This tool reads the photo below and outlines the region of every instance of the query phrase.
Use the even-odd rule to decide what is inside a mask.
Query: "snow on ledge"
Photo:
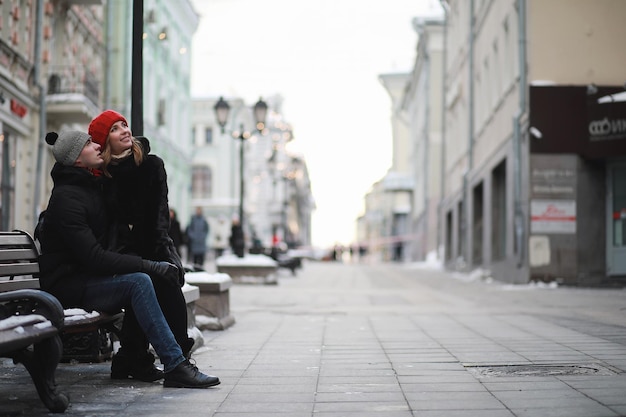
[[[211,273],[205,272],[199,271],[201,272],[187,272],[185,275],[186,282],[190,284],[213,283],[218,283],[231,281],[231,277],[225,273]]]
[[[216,259],[216,266],[246,266],[255,267],[253,266],[262,267],[277,267],[277,262],[268,256],[260,254],[247,254],[242,258],[240,258],[235,255],[230,254],[221,256]]]

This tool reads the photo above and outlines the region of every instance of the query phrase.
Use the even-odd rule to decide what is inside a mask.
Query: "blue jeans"
[[[174,337],[158,303],[152,281],[146,273],[135,273],[105,277],[92,278],[87,280],[83,297],[83,305],[85,309],[114,313],[123,308],[132,307],[139,325],[154,348],[164,366],[164,371],[167,372],[173,369],[185,360],[181,349]]]

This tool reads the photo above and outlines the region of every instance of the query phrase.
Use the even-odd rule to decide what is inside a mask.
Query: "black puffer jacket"
[[[184,285],[184,273],[181,260],[168,233],[170,221],[169,212],[167,176],[163,160],[159,157],[149,153],[150,149],[148,139],[144,137],[138,137],[144,152],[144,157],[141,165],[136,165],[132,153],[127,157],[108,166],[112,179],[107,195],[111,195],[117,228],[115,250],[124,253],[137,254],[143,258],[158,261],[167,261],[176,265],[180,269],[179,284]]]
[[[40,270],[40,284],[42,288],[56,296],[66,308],[81,306],[85,278],[136,272],[141,270],[141,258],[137,256],[123,255],[104,249],[108,247],[108,227],[102,184],[103,178],[97,178],[88,171],[82,168],[64,166],[56,163],[51,172],[54,183],[54,187],[44,216],[43,225],[38,237],[41,243]]]

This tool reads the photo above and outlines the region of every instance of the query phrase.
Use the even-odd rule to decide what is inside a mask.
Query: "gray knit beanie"
[[[70,166],[74,165],[85,145],[91,138],[87,133],[79,131],[63,131],[60,135],[55,132],[50,132],[46,135],[45,139],[48,144],[52,145],[52,152],[56,161],[63,165]]]

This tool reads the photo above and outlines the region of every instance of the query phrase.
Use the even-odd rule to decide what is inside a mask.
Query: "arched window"
[[[212,171],[210,167],[206,166],[194,166],[192,169],[192,198],[197,199],[211,198],[212,194]]]

